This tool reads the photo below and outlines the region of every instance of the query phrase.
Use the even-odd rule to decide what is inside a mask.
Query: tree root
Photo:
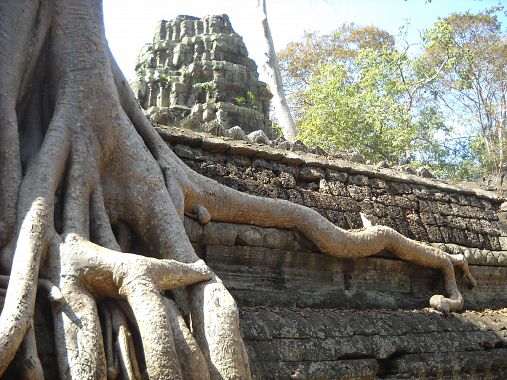
[[[114,331],[117,337],[116,344],[117,356],[123,373],[127,379],[131,379],[133,380],[142,378],[140,371],[132,336],[130,332],[126,318],[120,307],[116,303],[111,303],[111,313]]]
[[[44,379],[44,376],[41,363],[38,356],[34,328],[32,320],[23,340],[19,350],[16,355],[16,360],[19,371],[20,380],[39,380]],[[60,303],[63,302],[63,297],[59,289],[51,282],[45,279],[39,278],[38,283],[38,287],[41,292],[43,292],[50,302]],[[0,275],[0,290],[3,291],[8,285],[10,278],[9,276]],[[3,301],[0,307],[3,308]]]
[[[315,211],[305,207],[282,200],[265,199],[242,193],[224,186],[217,185],[216,182],[189,171],[189,178],[194,184],[195,191],[186,197],[185,207],[192,210],[198,205],[202,204],[210,212],[212,220],[237,223],[249,223],[269,227],[279,227],[298,230],[306,236],[320,248],[324,253],[341,258],[356,258],[374,255],[382,250],[388,250],[402,259],[413,262],[419,265],[440,270],[444,276],[445,288],[450,297],[436,296],[430,302],[431,306],[444,312],[461,310],[463,306],[463,300],[456,283],[453,265],[461,269],[473,287],[476,283],[471,274],[465,257],[455,257],[435,248],[409,239],[392,229],[384,226],[374,226],[358,232],[345,231],[335,226]]]
[[[104,339],[107,367],[107,380],[116,380],[122,373],[124,378],[131,380],[142,379],[141,373],[139,367],[133,340],[128,324],[127,319],[121,307],[114,300],[112,300],[102,303],[99,307],[103,315]],[[136,327],[138,328],[137,324],[133,318]]]
[[[65,375],[70,378],[106,377],[106,373],[114,374],[114,365],[109,365],[113,370],[107,371],[104,357],[109,357],[110,363],[114,361],[110,348],[112,344],[106,335],[106,350],[101,346],[100,325],[94,299],[91,292],[109,297],[126,299],[131,307],[141,336],[146,363],[146,372],[150,378],[181,378],[181,371],[173,341],[172,332],[161,291],[187,285],[209,279],[210,272],[202,261],[191,264],[185,264],[170,260],[162,260],[109,250],[83,240],[76,235],[70,234],[60,248],[59,254],[51,258],[53,268],[59,268],[59,273],[55,274],[60,283],[60,288],[66,301],[65,307],[61,308],[53,307],[55,328],[57,336],[57,348],[60,347],[59,357],[65,357],[65,363],[59,362],[60,368],[66,368]],[[122,329],[120,346],[122,350],[120,364],[131,373],[135,375],[137,365],[133,362],[125,319],[120,317],[120,311],[116,307],[111,310],[112,325],[117,334]]]
[[[20,370],[20,380],[43,380],[44,376],[42,366],[37,353],[37,347],[35,339],[35,334],[33,324],[33,320],[24,338],[19,351],[17,354],[18,358],[17,363]]]
[[[40,261],[48,246],[51,236],[54,195],[58,182],[47,183],[47,178],[59,178],[63,170],[67,154],[65,139],[66,135],[55,125],[48,132],[46,143],[41,149],[41,156],[49,159],[35,162],[26,175],[20,190],[18,215],[21,215],[18,225],[17,239],[13,240],[12,245],[16,247],[9,250],[14,253],[13,257],[2,257],[4,266],[10,267],[10,274],[11,278],[5,300],[5,304],[0,317],[0,374],[4,372],[14,355],[30,324],[32,318],[35,301],[37,281]]]
[[[29,95],[27,86],[38,60],[49,27],[48,6],[47,1],[11,0],[5,0],[0,3],[0,24],[2,28],[0,35],[0,70],[2,74],[0,78],[0,213],[0,249],[2,249],[12,236],[16,225],[17,207],[17,201],[22,179],[20,140],[16,110],[17,102],[27,101]],[[8,31],[15,30],[15,39]],[[11,17],[14,11],[17,17]],[[33,24],[37,25],[34,31]],[[26,55],[26,49],[30,51]]]
[[[310,239],[325,253],[338,257],[350,258],[369,256],[386,249],[403,259],[425,266],[441,270],[444,276],[445,284],[449,297],[436,296],[430,301],[430,305],[444,312],[461,310],[463,301],[456,284],[453,266],[461,268],[472,286],[476,285],[465,260],[460,259],[441,251],[406,238],[392,229],[382,226],[372,226],[364,231],[358,233],[341,230],[313,210],[282,200],[265,199],[242,193],[217,183],[192,171],[168,148],[158,134],[152,132],[135,100],[122,75],[116,67],[114,73],[122,104],[130,118],[137,121],[136,128],[152,151],[164,173],[178,173],[177,180],[180,184],[184,198],[184,206],[186,214],[204,223],[210,220],[238,223],[249,223],[262,226],[297,229]],[[198,210],[203,210],[205,217],[201,221]]]
[[[186,363],[182,369],[183,378],[189,380],[193,379],[198,380],[200,379],[205,380],[210,379],[210,376],[205,358],[196,342],[175,302],[165,297],[163,300],[165,306],[166,314],[168,315],[171,325],[175,342],[176,349],[180,363]]]
[[[107,380],[114,380],[118,378],[120,371],[118,359],[118,355],[114,352],[113,335],[113,323],[111,309],[108,303],[103,304],[99,304],[99,312],[102,316],[103,336],[103,340],[104,344],[107,368]]]

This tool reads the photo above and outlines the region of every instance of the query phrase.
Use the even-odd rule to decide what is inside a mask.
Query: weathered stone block
[[[320,181],[321,178],[324,178],[325,174],[323,170],[319,168],[305,166],[299,170],[298,179],[302,181],[310,182],[315,181]]]

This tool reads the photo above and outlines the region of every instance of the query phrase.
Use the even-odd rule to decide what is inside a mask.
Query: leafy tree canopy
[[[420,74],[434,77],[430,89],[438,105],[450,120],[457,120],[461,127],[461,134],[468,136],[470,149],[474,154],[479,171],[496,174],[505,167],[505,134],[507,111],[507,37],[496,14],[503,10],[500,6],[475,14],[470,13],[454,14],[437,22],[424,36],[424,52],[421,58]]]
[[[403,35],[396,38],[388,33],[373,26],[361,27],[351,24],[342,25],[335,32],[325,35],[307,33],[302,41],[292,43],[278,54],[292,110],[296,117],[300,138],[310,145],[319,145],[331,152],[346,151],[357,151],[373,162],[384,160],[391,164],[409,163],[415,166],[429,166],[438,176],[456,179],[470,179],[496,172],[505,165],[504,133],[506,120],[507,52],[506,36],[496,15],[502,9],[498,7],[475,14],[468,13],[454,14],[440,20],[421,37],[419,54],[408,54],[409,45]]]

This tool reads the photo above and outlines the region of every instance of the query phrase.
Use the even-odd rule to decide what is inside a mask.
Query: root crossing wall
[[[387,252],[380,252],[377,256],[358,260],[343,260],[323,255],[309,241],[293,231],[213,222],[203,226],[187,217],[186,228],[197,251],[223,280],[240,305],[242,329],[255,378],[272,378],[325,379],[348,378],[486,378],[499,379],[507,377],[507,310],[507,258],[501,208],[504,199],[484,191],[358,164],[296,152],[289,152],[258,145],[212,138],[175,129],[158,130],[178,156],[193,169],[224,184],[255,195],[287,199],[314,209],[342,228],[362,228],[361,211],[375,224],[387,225],[412,238],[466,255],[479,286],[471,291],[460,281],[467,312],[445,316],[427,307],[429,296],[443,291],[440,273],[398,260]]]

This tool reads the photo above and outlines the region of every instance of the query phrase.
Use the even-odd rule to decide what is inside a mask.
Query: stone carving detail
[[[265,84],[258,79],[257,67],[254,61],[248,57],[248,53],[242,38],[233,29],[227,15],[207,16],[201,19],[190,16],[179,16],[170,21],[160,21],[153,43],[146,45],[140,53],[136,67],[137,80],[134,85],[136,96],[153,121],[162,124],[177,124],[190,129],[210,132],[216,135],[227,135],[226,130],[239,125],[245,134],[260,130],[272,139],[274,135],[269,118],[269,104],[272,96]]]

